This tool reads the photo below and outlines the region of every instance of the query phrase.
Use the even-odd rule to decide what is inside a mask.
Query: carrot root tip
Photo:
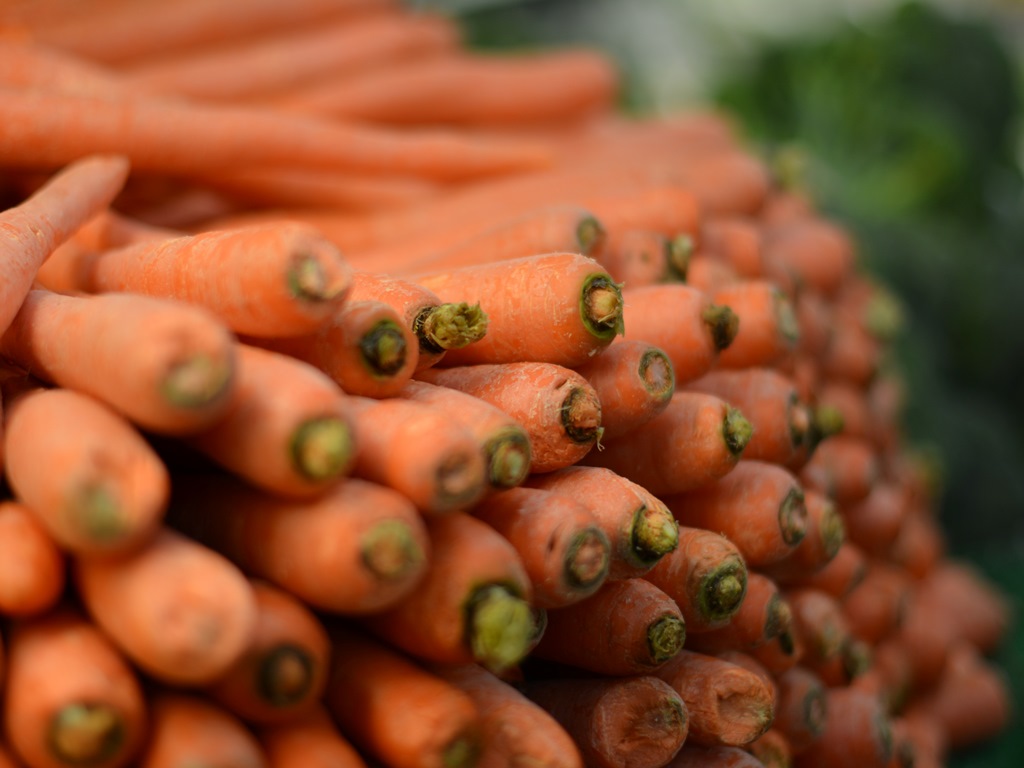
[[[487,459],[489,484],[495,488],[512,488],[520,485],[528,475],[532,458],[532,451],[528,436],[520,429],[515,427],[502,431],[486,443],[484,449]]]
[[[740,606],[746,593],[747,581],[747,570],[742,561],[734,558],[730,558],[713,570],[702,580],[698,596],[698,609],[707,622],[713,625],[723,623],[736,613]]]
[[[109,761],[125,745],[126,735],[123,719],[116,710],[105,704],[77,703],[64,707],[52,719],[48,734],[48,742],[51,752],[60,762],[72,765],[89,765]]]
[[[314,255],[305,255],[295,259],[290,266],[287,275],[287,281],[290,293],[299,300],[315,303],[319,303],[331,301],[342,295],[349,283],[346,279],[339,280],[332,283],[319,260]]]
[[[606,230],[597,218],[592,216],[586,216],[578,223],[576,231],[576,240],[579,247],[579,252],[584,255],[593,255],[602,249],[606,240]]]
[[[671,281],[686,282],[691,259],[695,249],[695,243],[693,237],[688,234],[681,234],[669,240],[666,244],[666,251],[667,279]]]
[[[592,335],[601,340],[609,340],[624,332],[623,317],[623,301],[620,284],[615,283],[606,273],[597,273],[588,276],[584,282],[581,293],[580,310],[584,325]]]
[[[599,528],[589,527],[575,535],[567,551],[565,563],[565,578],[567,583],[579,591],[595,591],[607,576],[610,564],[610,544],[606,535]]]
[[[257,687],[262,698],[271,705],[277,707],[287,707],[301,701],[309,693],[314,677],[314,662],[306,649],[292,645],[283,645],[275,648],[265,657],[259,668]]]
[[[314,482],[322,482],[342,475],[351,466],[355,453],[355,445],[352,431],[348,423],[338,417],[328,416],[308,420],[300,425],[293,438],[291,446],[292,463],[300,475]]]
[[[382,320],[373,326],[359,341],[360,355],[365,365],[372,375],[381,378],[393,376],[399,372],[405,364],[408,349],[401,328],[391,320]]]
[[[807,524],[807,510],[805,504],[803,492],[798,488],[792,488],[787,494],[780,505],[779,512],[779,522],[783,540],[792,547],[796,545],[806,536]]]
[[[709,330],[713,344],[716,350],[721,351],[730,346],[738,333],[740,320],[737,314],[729,307],[725,305],[710,305],[702,312],[702,318]]]
[[[222,360],[200,355],[175,365],[162,382],[162,391],[165,398],[173,405],[185,408],[202,408],[211,404],[226,394],[231,384],[233,373],[233,366]]]
[[[675,389],[674,369],[668,356],[661,349],[651,348],[642,355],[639,365],[639,373],[646,389],[660,402],[665,402],[671,397]]]
[[[651,660],[657,664],[662,664],[677,655],[684,645],[686,634],[685,622],[679,617],[672,615],[667,615],[660,618],[649,627],[647,635],[648,645]]]
[[[406,522],[401,520],[384,520],[373,527],[362,537],[361,558],[364,565],[373,575],[382,580],[389,581],[400,580],[421,566],[424,561],[424,553]]]
[[[435,306],[424,308],[413,321],[413,332],[418,338],[421,350],[435,354],[451,349],[459,349],[483,338],[486,334],[488,326],[488,317],[479,304],[469,304],[465,302],[448,302]]]
[[[723,421],[722,432],[725,443],[730,453],[735,457],[739,457],[749,443],[753,435],[753,426],[737,408],[727,408]]]
[[[642,564],[652,566],[660,559],[677,548],[679,540],[678,522],[666,508],[651,508],[643,505],[635,513],[631,527],[630,543],[631,555]]]
[[[444,749],[442,755],[442,768],[466,768],[476,764],[479,757],[481,747],[478,739],[474,733],[459,733]]]
[[[790,629],[792,622],[792,612],[788,603],[776,593],[770,598],[767,608],[767,615],[763,632],[764,640],[773,640]]]
[[[593,443],[599,440],[601,432],[601,408],[600,403],[592,391],[581,387],[572,387],[563,402],[561,408],[561,419],[565,433],[572,441],[581,444]]]
[[[491,584],[477,589],[467,603],[467,626],[468,641],[473,657],[477,662],[494,671],[501,671],[516,664],[529,652],[536,640],[536,620],[530,603],[515,595],[504,586]]]

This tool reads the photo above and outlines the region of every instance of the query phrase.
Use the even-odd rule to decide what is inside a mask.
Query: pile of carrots
[[[608,58],[587,49],[492,55],[469,51],[452,20],[389,0],[92,0],[13,0],[0,9],[0,198],[0,363],[4,491],[0,505],[0,766],[115,768],[119,766],[388,766],[394,768],[794,766],[933,768],[952,751],[997,735],[1011,708],[1002,674],[988,659],[1008,630],[1007,599],[968,565],[950,558],[937,520],[935,478],[899,430],[904,390],[885,356],[900,313],[891,295],[859,271],[852,238],[798,193],[781,188],[720,115],[695,112],[630,119],[616,113],[619,77]]]

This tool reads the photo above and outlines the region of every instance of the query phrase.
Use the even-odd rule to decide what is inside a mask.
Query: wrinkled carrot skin
[[[249,573],[275,583],[315,607],[325,611],[354,614],[380,610],[406,596],[422,578],[430,556],[428,536],[420,514],[401,494],[356,478],[349,479],[317,498],[305,500],[279,499],[226,477],[181,475],[175,482],[175,497],[168,517],[174,526],[225,555]]]
[[[0,616],[23,617],[41,614],[50,610],[57,602],[64,590],[66,569],[64,558],[55,541],[29,508],[16,501],[0,501]],[[3,665],[0,660],[0,682],[3,678]]]
[[[784,734],[795,752],[801,751],[820,738],[825,728],[827,712],[827,701],[826,688],[822,680],[806,667],[796,666],[776,676],[776,681],[779,694],[777,701],[773,726]]]
[[[268,768],[365,768],[366,763],[349,741],[343,737],[322,704],[318,704],[300,718],[273,725],[265,725],[258,728],[256,734],[267,759]]]
[[[720,367],[732,369],[776,365],[786,354],[795,350],[799,337],[799,327],[791,302],[772,281],[752,279],[735,283],[722,287],[711,296],[714,304],[729,306],[739,318],[739,329],[731,343],[721,351],[717,362]]]
[[[700,652],[715,654],[724,650],[735,650],[742,651],[773,639],[789,629],[792,619],[790,609],[781,595],[778,586],[769,578],[755,572],[748,574],[746,593],[737,612],[724,627],[707,632],[692,634],[686,648]]]
[[[892,750],[890,722],[878,702],[868,695],[849,688],[830,688],[827,695],[825,728],[820,737],[795,756],[794,765],[798,768],[807,768],[811,766],[828,765],[837,768],[864,768],[868,766],[885,766],[890,758]]]

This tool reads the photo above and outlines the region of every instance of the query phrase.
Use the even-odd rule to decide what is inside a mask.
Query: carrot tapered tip
[[[689,234],[682,234],[671,239],[665,244],[666,252],[667,276],[670,281],[686,282],[691,259],[695,249],[694,239]]]
[[[611,340],[615,335],[624,333],[623,314],[623,301],[620,284],[615,283],[606,273],[597,273],[590,276],[585,280],[581,294],[580,311],[585,326],[593,336],[603,340]]]
[[[309,420],[300,425],[293,438],[291,445],[291,453],[293,465],[302,476],[314,481],[322,481],[341,476],[352,464],[355,454],[355,443],[351,428],[344,420],[336,417],[330,416]]]
[[[435,354],[450,349],[459,349],[479,340],[486,335],[488,327],[488,317],[479,304],[469,304],[465,302],[448,302],[435,306],[424,308],[413,321],[413,332],[418,338],[421,350]]]
[[[650,656],[653,661],[659,664],[667,661],[677,655],[684,645],[686,634],[685,622],[679,616],[667,615],[660,618],[649,627],[647,637]]]
[[[592,216],[586,216],[578,223],[576,231],[576,238],[580,253],[586,255],[592,255],[600,251],[606,239],[606,230],[597,218]]]
[[[382,580],[402,580],[411,571],[421,567],[425,559],[425,554],[407,523],[401,520],[384,520],[373,527],[362,536],[361,560],[370,572]]]
[[[737,612],[746,593],[747,581],[747,570],[745,564],[737,558],[730,558],[709,573],[703,580],[699,588],[697,606],[702,616],[706,618],[709,625],[723,622]]]
[[[638,370],[642,381],[646,389],[658,400],[662,402],[667,401],[675,391],[675,380],[674,371],[671,361],[665,352],[655,347],[646,351],[641,357]]]
[[[638,509],[632,522],[630,542],[633,555],[642,563],[652,565],[677,548],[679,541],[678,523],[668,509],[663,507],[652,508],[645,505]]]
[[[484,451],[487,458],[488,482],[493,488],[511,488],[519,486],[528,475],[532,458],[532,451],[528,436],[518,427],[509,427],[492,438],[484,445]]]
[[[723,419],[723,438],[730,453],[734,456],[740,456],[748,444],[753,435],[753,426],[737,408],[728,408]]]
[[[601,424],[601,408],[600,403],[592,389],[580,387],[572,387],[563,401],[561,408],[561,421],[566,435],[574,442],[581,444],[592,443],[598,441],[602,433]]]
[[[382,320],[376,324],[360,339],[359,346],[361,359],[372,375],[379,377],[387,377],[395,375],[404,367],[408,351],[402,329],[392,320]]]
[[[496,672],[512,666],[522,660],[536,642],[535,617],[530,603],[513,594],[504,586],[491,584],[479,588],[468,601],[466,622],[469,645],[475,661]]]
[[[730,346],[738,333],[740,320],[738,315],[729,307],[725,305],[709,305],[702,314],[702,318],[709,329],[715,349],[721,351]]]
[[[175,365],[162,381],[162,394],[173,405],[186,408],[203,408],[213,403],[226,394],[233,379],[233,367],[222,360],[203,355],[199,355]]]
[[[119,712],[105,704],[77,703],[64,707],[52,719],[48,734],[48,741],[52,754],[61,762],[71,765],[87,765],[98,764],[110,759],[120,750],[127,736],[124,723]]]
[[[596,590],[606,577],[610,566],[611,544],[604,532],[594,526],[581,531],[574,537],[567,550],[565,565],[565,576],[567,583],[579,590]]]
[[[783,539],[786,543],[794,546],[800,542],[806,534],[808,516],[803,493],[799,488],[792,488],[780,504],[779,513],[779,521]]]
[[[291,645],[283,645],[276,648],[263,660],[258,673],[258,689],[264,700],[274,706],[287,707],[300,701],[307,695],[314,680],[314,661],[306,649]]]

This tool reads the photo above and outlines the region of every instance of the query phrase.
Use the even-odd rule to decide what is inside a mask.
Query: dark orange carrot
[[[833,296],[847,278],[851,276],[855,258],[853,245],[848,234],[838,226],[820,218],[811,218],[770,227],[765,231],[764,254],[768,276],[777,272],[789,276],[799,284],[828,296]]]
[[[758,674],[732,663],[684,649],[664,665],[655,670],[654,674],[671,685],[683,699],[690,716],[690,729],[688,739],[691,743],[710,745],[740,746],[755,740],[770,727],[773,716],[772,692]]]
[[[834,308],[829,299],[815,291],[801,288],[792,300],[800,335],[797,347],[798,351],[804,354],[819,358],[827,348],[830,340]],[[794,292],[788,292],[791,296]]]
[[[529,601],[532,597],[531,583],[517,552],[508,541],[488,525],[468,515],[459,514],[432,518],[427,522],[431,545],[431,565],[417,587],[393,606],[362,619],[364,625],[388,642],[417,657],[444,663],[477,662],[496,671],[515,665],[523,658],[536,640],[537,618]]]
[[[774,282],[761,279],[749,279],[722,287],[711,296],[715,304],[729,306],[739,319],[739,330],[727,348],[722,350],[717,361],[719,366],[729,368],[739,368],[773,365],[794,349],[799,338],[799,325],[791,303]]]
[[[596,261],[580,254],[566,252],[526,256],[516,259],[411,276],[414,281],[432,290],[445,302],[465,302],[479,305],[488,318],[487,334],[473,344],[447,352],[445,363],[450,365],[489,364],[533,360],[571,367],[581,364],[608,345],[622,330],[622,297],[618,286]]]
[[[793,750],[798,753],[807,747],[821,736],[825,728],[827,712],[827,698],[825,686],[821,679],[806,667],[796,666],[776,676],[778,695],[773,726],[785,735]]]
[[[168,690],[155,691],[150,697],[151,726],[148,740],[137,764],[141,768],[181,768],[194,765],[215,765],[227,768],[263,768],[266,764],[261,748],[252,733],[236,718],[220,707],[194,694]]]
[[[677,523],[663,503],[640,486],[608,469],[575,465],[550,473],[531,476],[527,481],[528,486],[547,490],[571,497],[587,507],[611,543],[611,559],[608,576],[611,579],[631,578],[646,573],[664,556],[676,548],[679,539]]]
[[[524,688],[526,695],[552,715],[574,739],[586,764],[604,768],[625,765],[647,768],[663,765],[677,753],[687,738],[689,723],[687,711],[678,693],[662,680],[647,675],[612,679],[577,679],[528,681]]]
[[[760,760],[765,768],[791,768],[793,751],[786,736],[777,729],[778,728],[773,727],[745,747],[753,756]]]
[[[540,768],[582,768],[582,758],[578,748],[568,733],[544,710],[521,693],[515,687],[476,665],[432,665],[432,671],[471,697],[479,713],[483,744],[477,768],[499,768],[503,766],[528,765]]]
[[[767,197],[757,219],[764,227],[775,228],[794,222],[814,218],[818,213],[815,203],[805,191],[792,186],[782,186],[774,189]]]
[[[880,477],[881,469],[877,454],[870,443],[862,439],[837,435],[823,442],[800,472],[801,481],[809,487],[832,497],[841,505],[851,504],[866,498]]]
[[[409,498],[424,514],[437,515],[467,508],[480,499],[486,488],[486,465],[478,443],[470,431],[427,404],[400,398],[376,399],[353,396],[350,400],[359,446],[353,471],[355,475],[397,490]]]
[[[736,335],[738,327],[736,315],[729,308],[714,305],[707,295],[689,286],[678,284],[667,284],[624,289],[622,316],[626,334],[623,339],[638,339],[661,348],[673,363],[677,386],[682,385],[707,373],[718,359],[720,351],[728,347]]]
[[[944,608],[949,615],[957,635],[986,653],[996,650],[1009,631],[1012,609],[1009,597],[984,577],[978,567],[962,560],[946,559],[920,586],[920,597]]]
[[[577,463],[601,438],[601,406],[596,392],[583,377],[571,370],[555,364],[539,362],[518,363],[488,364],[427,369],[417,374],[417,378],[433,384],[450,387],[475,396],[501,409],[525,429],[529,437],[532,451],[530,472],[548,472]]]
[[[822,569],[835,557],[846,538],[844,520],[836,504],[822,494],[812,491],[804,491],[804,501],[807,512],[806,534],[793,551],[780,561],[760,568],[763,572],[784,584],[799,580]]]
[[[867,568],[867,554],[850,541],[844,541],[831,560],[815,571],[787,578],[785,581],[821,590],[841,600],[864,578]]]
[[[751,434],[751,426],[741,413],[719,398],[701,393],[682,391],[674,394],[667,407],[647,423],[603,445],[601,450],[592,452],[581,459],[584,464],[608,468],[639,484],[655,495],[675,494],[706,486],[731,473],[737,465]]]
[[[643,577],[667,594],[675,601],[685,618],[688,633],[692,634],[724,626],[740,607],[745,595],[748,572],[742,557],[734,544],[721,535],[704,529],[680,526],[679,531],[679,547],[667,554]]]
[[[685,275],[685,283],[710,296],[718,291],[743,280],[729,264],[702,250],[697,250],[690,258]]]
[[[827,696],[825,727],[820,737],[795,756],[794,764],[798,768],[826,765],[836,768],[881,768],[888,763],[892,752],[891,723],[878,702],[869,695],[852,689],[839,687],[829,689]]]
[[[675,758],[666,764],[663,768],[764,768],[764,764],[748,751],[739,747],[717,746],[701,746],[695,743],[686,743]]]
[[[860,388],[850,383],[839,380],[831,380],[823,383],[818,392],[817,403],[818,407],[830,408],[835,410],[842,419],[842,434],[853,437],[862,438],[869,437],[870,421],[868,400],[865,392]]]
[[[141,551],[119,558],[78,558],[73,562],[75,581],[81,599],[94,620],[135,664],[158,679],[179,683],[202,683],[211,681],[224,672],[243,652],[256,620],[256,607],[252,590],[242,573],[220,554],[166,528]]]
[[[664,282],[680,282],[688,280],[694,249],[693,239],[688,233],[671,237],[655,230],[634,228],[611,233],[602,247],[593,255],[617,282],[631,287],[636,287]]]
[[[908,510],[898,535],[889,551],[889,559],[902,567],[915,578],[920,579],[924,578],[938,566],[946,552],[946,544],[944,534],[935,516],[928,511]]]
[[[178,475],[169,515],[170,523],[229,557],[247,572],[273,582],[313,606],[326,611],[356,614],[380,610],[404,597],[423,577],[429,555],[429,544],[420,514],[400,493],[353,478],[343,482],[320,497],[301,501],[273,497],[227,477]]]
[[[343,734],[362,751],[396,768],[468,768],[476,763],[481,747],[481,719],[472,698],[454,685],[420,667],[392,648],[348,629],[336,628],[331,635],[331,668],[324,701]]]
[[[867,387],[879,371],[883,352],[883,345],[859,324],[858,319],[846,311],[838,309],[833,313],[833,319],[828,342],[820,357],[823,373],[829,378],[846,381],[860,387]]]
[[[295,357],[324,371],[349,394],[376,397],[393,397],[409,381],[418,364],[418,342],[411,329],[404,323],[400,314],[387,304],[377,301],[345,301],[314,334],[288,338],[271,339],[247,337],[246,342]]]
[[[596,594],[574,605],[548,611],[546,630],[532,654],[537,657],[612,676],[644,675],[666,662],[682,649],[686,634],[685,620],[677,605],[669,596],[645,579],[635,578],[606,583]]]
[[[898,635],[893,635],[873,646],[870,666],[850,683],[851,687],[867,691],[879,698],[888,713],[897,713],[904,711],[912,693],[913,675],[911,655],[915,652],[906,645]]]
[[[138,431],[121,416],[88,395],[65,389],[30,388],[8,402],[4,440],[6,475],[11,487],[59,546],[82,556],[121,553],[137,549],[154,536],[163,518],[169,494],[169,475],[163,463]]]
[[[366,763],[348,740],[343,737],[322,704],[317,704],[300,718],[273,725],[263,725],[257,729],[256,734],[266,756],[268,768],[365,768]]]
[[[57,544],[31,510],[16,501],[2,501],[0,505],[0,615],[17,617],[35,615],[48,611],[56,604],[65,587],[65,562]],[[3,663],[0,659],[0,682],[3,678]]]
[[[133,669],[99,628],[70,609],[57,609],[34,619],[17,622],[7,636],[7,670],[3,700],[3,722],[5,734],[17,758],[29,765],[50,768],[85,765],[109,768],[134,764],[147,733],[147,712],[140,685]]]
[[[4,333],[11,324],[22,302],[29,292],[38,270],[55,248],[65,241],[94,215],[107,207],[123,186],[128,173],[128,161],[121,156],[87,158],[74,163],[53,177],[30,197],[19,205],[0,213],[0,226],[4,232],[0,247],[0,333]]]
[[[16,760],[6,744],[0,743],[0,768],[20,768],[20,764],[14,761]]]
[[[177,434],[199,431],[223,415],[229,403],[234,367],[234,342],[232,336],[216,318],[203,309],[148,297],[114,294],[81,298],[62,296],[44,291],[31,291],[8,330],[0,338],[0,355],[49,381],[96,397],[149,430]]]
[[[747,653],[766,669],[777,676],[794,667],[802,661],[805,649],[803,640],[792,627],[790,630],[782,633],[777,637],[762,644],[749,649]]]
[[[251,483],[277,494],[306,497],[320,493],[352,471],[356,450],[354,425],[348,400],[333,381],[317,369],[292,358],[240,343],[237,348],[237,377],[231,404],[227,413],[211,427],[186,439],[189,445]]]
[[[205,693],[229,711],[251,723],[278,723],[304,716],[319,700],[325,688],[329,663],[329,643],[327,633],[320,621],[306,606],[290,593],[261,581],[252,581],[252,587],[256,602],[256,623],[246,648],[234,664],[205,689]]]
[[[883,450],[897,451],[901,436],[900,427],[903,423],[903,417],[907,399],[906,384],[901,377],[890,371],[885,371],[876,376],[869,386],[867,393],[867,434],[871,440]]]
[[[672,362],[664,352],[657,347],[640,340],[624,341],[611,346],[589,361],[575,368],[594,388],[602,404],[603,440],[612,439],[646,423],[667,407],[675,390],[675,380]]]
[[[820,675],[833,662],[844,663],[851,637],[851,632],[840,602],[826,592],[810,588],[786,590],[785,597],[791,608],[795,633],[800,636],[805,650],[802,660],[803,664]]]
[[[869,555],[885,558],[899,535],[907,513],[907,496],[903,489],[890,481],[883,481],[876,484],[862,500],[844,506],[844,518],[848,539],[856,544]]]
[[[746,593],[737,611],[724,627],[706,632],[691,634],[686,648],[700,652],[715,654],[724,650],[745,650],[772,640],[790,629],[792,618],[791,610],[781,594],[777,585],[769,577],[753,572],[748,574]]]
[[[705,218],[700,231],[701,249],[718,261],[728,265],[739,276],[749,278],[764,277],[763,235],[760,228],[754,220],[735,216],[723,216]]]

